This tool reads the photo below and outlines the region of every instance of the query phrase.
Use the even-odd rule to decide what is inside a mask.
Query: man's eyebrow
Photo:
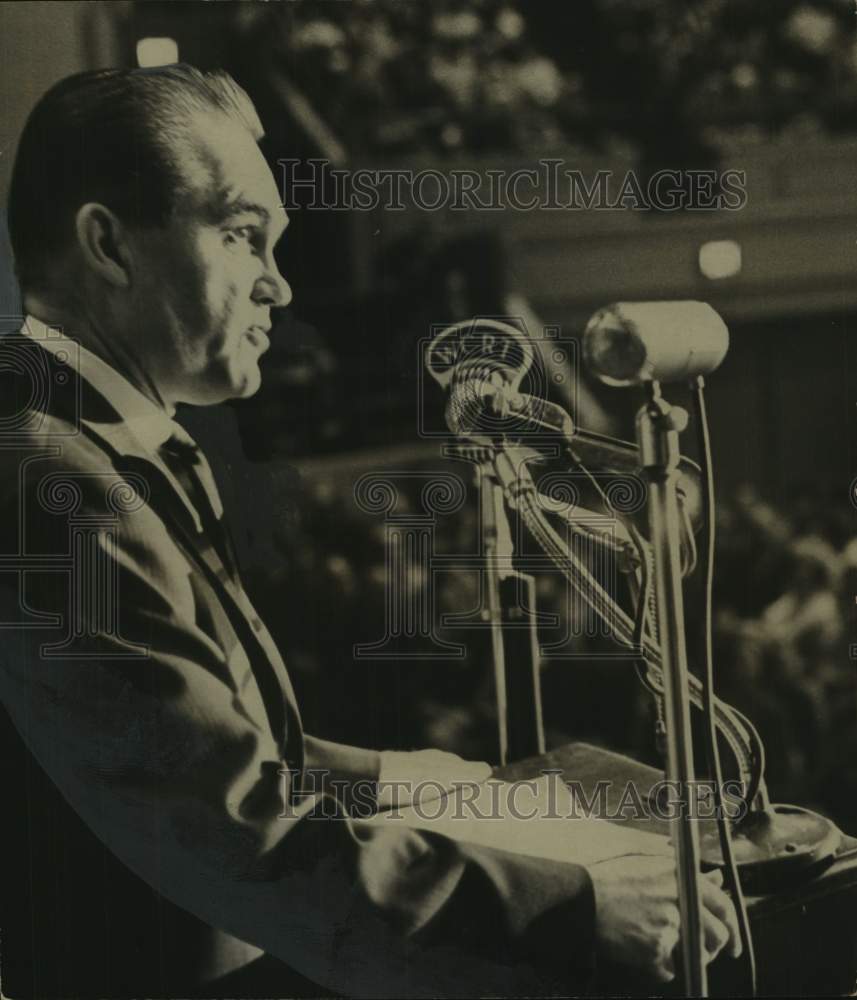
[[[221,205],[221,213],[224,218],[228,218],[241,214],[257,214],[267,222],[270,218],[270,212],[266,207],[258,203],[253,202],[243,198],[237,198],[229,201]]]
[[[245,214],[256,214],[267,223],[272,220],[272,212],[265,206],[242,197],[238,197],[230,200],[222,205],[221,212],[222,218],[226,219]],[[274,212],[273,217],[281,222],[283,231],[288,225],[290,220],[283,207],[279,206],[278,210]]]

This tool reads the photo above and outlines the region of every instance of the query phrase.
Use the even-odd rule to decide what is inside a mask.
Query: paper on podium
[[[512,783],[491,779],[478,785],[462,785],[443,797],[422,798],[418,804],[380,812],[369,822],[382,825],[401,823],[409,827],[439,833],[452,839],[537,857],[585,865],[629,855],[673,855],[673,849],[667,837],[638,830],[621,823],[586,815],[582,803],[575,800],[564,783],[548,775],[535,779]]]

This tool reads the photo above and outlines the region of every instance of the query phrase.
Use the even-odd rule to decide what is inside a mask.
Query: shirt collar
[[[101,358],[73,339],[65,336],[60,330],[28,315],[20,332],[38,343],[71,368],[103,396],[122,419],[125,427],[148,452],[156,453],[173,434],[176,426],[168,413],[138,390],[129,380]]]

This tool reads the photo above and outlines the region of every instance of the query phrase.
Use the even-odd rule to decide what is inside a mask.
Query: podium
[[[857,838],[845,836],[834,860],[774,894],[747,898],[757,962],[758,996],[852,996],[857,988]],[[509,781],[530,779],[547,770],[560,771],[565,780],[576,782],[590,797],[599,782],[609,782],[605,799],[611,814],[617,811],[625,785],[633,781],[644,805],[653,786],[663,779],[663,772],[611,751],[584,743],[575,743],[499,768],[495,775]],[[594,990],[603,995],[685,996],[683,985],[678,980],[666,985],[644,982],[621,969],[604,969]],[[710,996],[746,997],[747,987],[742,959],[734,960],[722,954],[709,967]],[[629,826],[668,835],[668,822],[653,815],[619,821]]]

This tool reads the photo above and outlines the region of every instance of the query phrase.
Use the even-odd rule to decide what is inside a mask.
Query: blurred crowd
[[[854,804],[857,791],[857,636],[857,540],[854,507],[840,501],[824,503],[805,498],[781,505],[770,504],[747,488],[720,510],[716,632],[719,693],[753,718],[765,741],[769,760],[768,773],[774,796],[817,806],[848,821],[857,816]]]
[[[578,0],[573,4],[516,0],[437,0],[430,4],[392,0],[359,0],[343,5],[308,0],[242,14],[243,19],[258,18],[277,59],[345,146],[355,152],[402,151],[548,150],[553,146],[646,156],[647,134],[675,131],[702,148],[731,140],[758,141],[853,128],[853,112],[857,99],[857,36],[852,5],[838,0],[689,0]]]

